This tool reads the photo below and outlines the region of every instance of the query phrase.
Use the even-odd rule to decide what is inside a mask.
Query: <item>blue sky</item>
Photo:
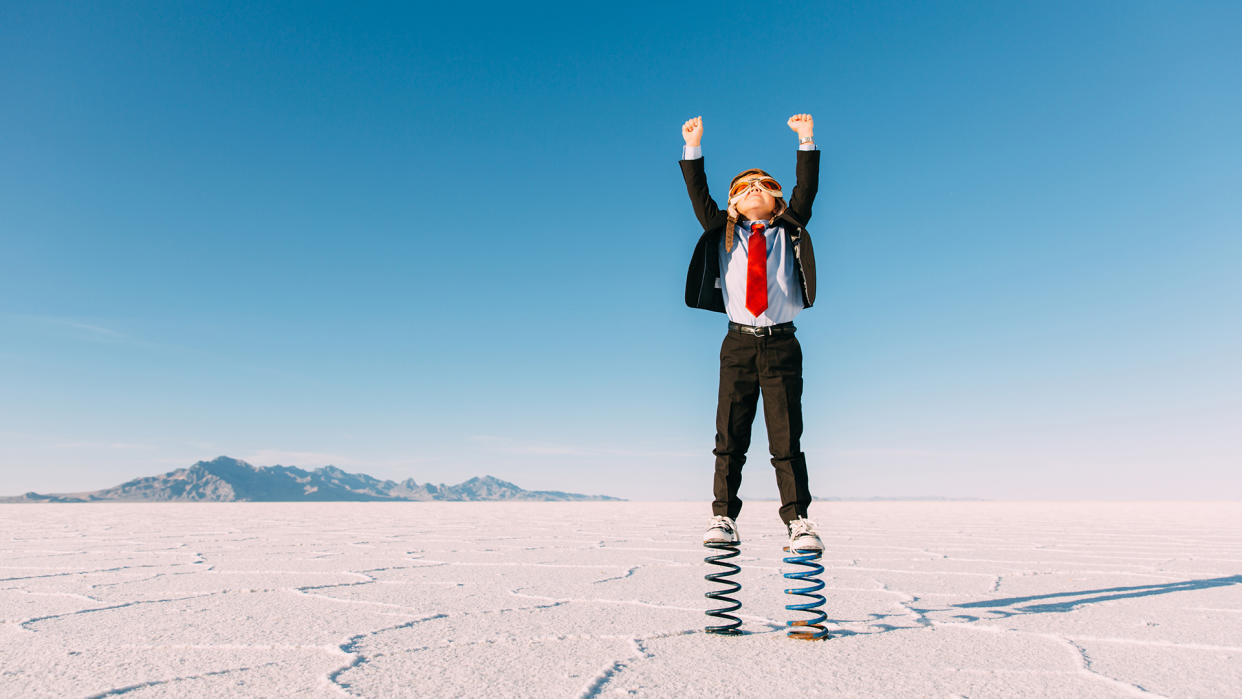
[[[703,115],[705,166],[717,193],[741,169],[758,166],[792,182],[796,137],[784,124],[792,113],[813,113],[823,169],[811,230],[819,268],[818,303],[797,318],[806,364],[804,447],[816,496],[924,495],[1031,498],[1238,498],[1240,489],[1242,176],[1242,8],[1233,3],[849,3],[676,5],[298,4],[8,3],[0,13],[0,154],[0,494],[98,488],[225,454],[263,465],[335,465],[384,477],[453,483],[485,472],[523,485],[651,499],[710,499],[717,363],[725,316],[685,308],[680,295],[698,229],[678,170],[681,122]],[[742,497],[776,497],[760,415]]]

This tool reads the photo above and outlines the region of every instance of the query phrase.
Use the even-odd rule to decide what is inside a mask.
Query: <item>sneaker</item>
[[[740,539],[735,522],[731,517],[716,515],[712,519],[704,535],[703,544],[740,544]]]
[[[815,529],[815,524],[804,517],[800,517],[788,523],[790,539],[788,546],[790,551],[805,550],[823,551],[824,547],[822,541]]]

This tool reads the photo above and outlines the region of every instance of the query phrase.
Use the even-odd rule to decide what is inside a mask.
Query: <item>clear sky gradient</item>
[[[957,496],[1033,498],[1237,498],[1242,496],[1242,173],[1242,7],[1236,3],[1111,2],[575,4],[405,3],[5,3],[0,23],[0,495],[98,488],[225,454],[263,465],[337,466],[382,477],[451,482],[488,473],[523,485],[646,499],[709,499],[718,355],[725,317],[683,306],[684,272],[699,232],[678,170],[683,120],[702,114],[706,171],[717,196],[738,170],[761,166],[792,185],[797,137],[784,124],[792,113],[813,113],[823,172],[810,229],[818,263],[818,303],[797,318],[805,359],[805,449],[816,496]],[[776,497],[760,414],[742,496]]]

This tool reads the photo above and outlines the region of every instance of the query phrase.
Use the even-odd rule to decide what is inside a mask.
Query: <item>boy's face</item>
[[[782,197],[782,190],[778,182],[764,171],[754,168],[741,172],[731,183],[729,193],[730,206],[750,220],[770,218],[775,211],[778,198]]]
[[[753,216],[750,218],[762,217],[766,218],[775,208],[775,199],[766,189],[756,186],[751,186],[737,207],[739,211],[745,212],[749,210],[753,213],[762,211],[764,215],[758,216]]]
[[[779,187],[771,178],[763,178],[770,186],[763,186],[758,183],[759,177],[748,177],[738,181],[734,187],[734,191],[739,191],[740,197],[734,203],[735,209],[749,219],[769,218],[775,209],[776,201],[769,187],[774,186]]]

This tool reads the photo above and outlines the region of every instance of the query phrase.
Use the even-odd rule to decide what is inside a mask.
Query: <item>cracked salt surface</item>
[[[786,640],[780,526],[773,503],[749,503],[741,521],[749,535],[740,555],[743,637],[704,635],[707,584],[699,536],[708,516],[704,503],[437,503],[0,505],[0,696],[655,696],[1087,696],[1242,697],[1242,503],[815,503],[810,514],[823,524],[830,641],[813,643]]]

